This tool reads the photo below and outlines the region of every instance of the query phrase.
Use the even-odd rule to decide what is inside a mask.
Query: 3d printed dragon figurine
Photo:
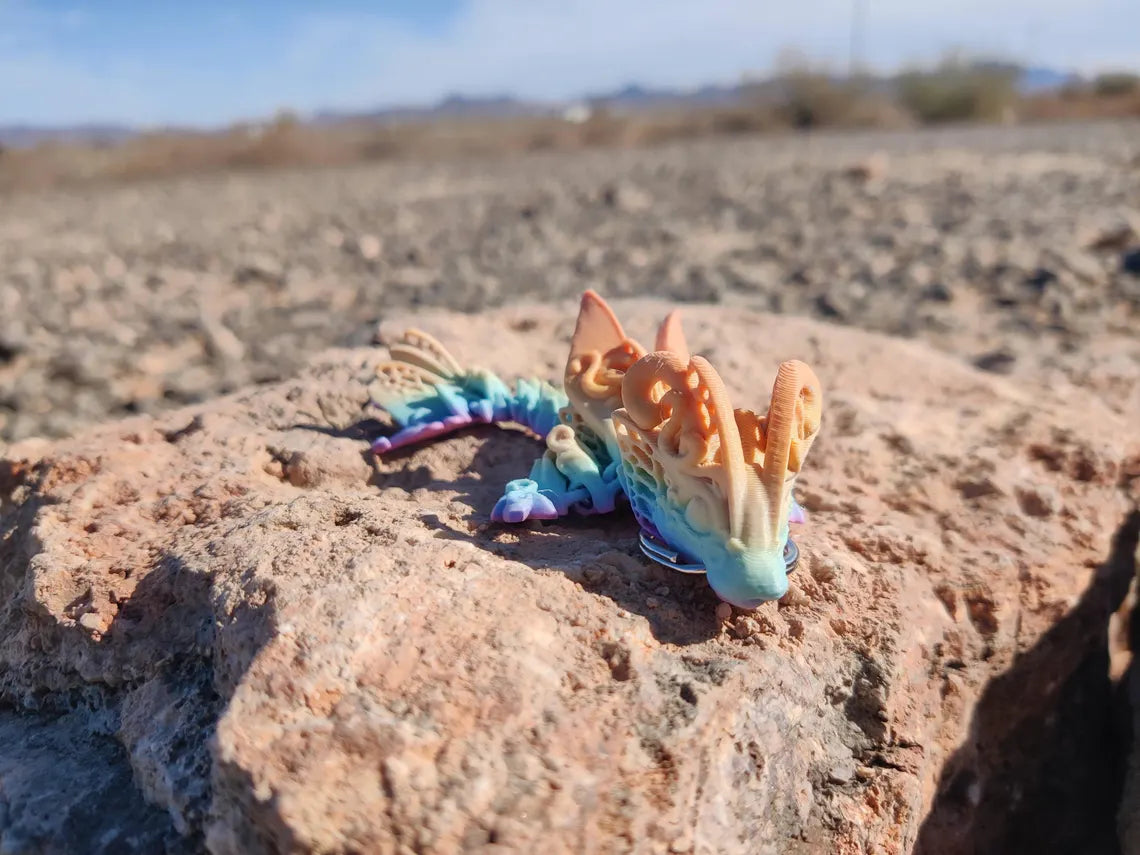
[[[609,306],[592,290],[584,293],[565,371],[564,392],[541,380],[518,380],[513,390],[485,369],[464,370],[436,340],[414,329],[389,348],[391,360],[379,366],[372,403],[388,411],[401,430],[373,442],[377,455],[469,425],[508,422],[519,423],[546,440],[546,449],[526,478],[510,481],[491,514],[494,521],[509,522],[611,512],[625,496],[641,528],[641,548],[652,559],[683,572],[707,573],[709,584],[724,601],[748,609],[784,595],[798,552],[789,535],[789,522],[803,522],[803,513],[792,496],[793,483],[820,428],[822,401],[819,381],[807,364],[794,360],[780,364],[767,416],[732,407],[722,380],[706,359],[690,355],[676,311],[662,322],[652,354],[626,335]]]

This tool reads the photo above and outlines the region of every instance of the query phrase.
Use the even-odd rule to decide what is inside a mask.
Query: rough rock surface
[[[0,748],[0,850],[68,851],[69,829],[91,806],[32,785],[55,769],[101,764],[115,799],[116,853],[205,848],[214,853],[304,852],[851,853],[1030,851],[1083,833],[1077,808],[1016,824],[1024,805],[1085,784],[1054,756],[1050,722],[1065,684],[1080,677],[1120,599],[1128,499],[1119,486],[1135,422],[1061,377],[1033,383],[984,372],[918,344],[812,321],[694,305],[684,315],[690,342],[720,369],[738,406],[764,405],[778,360],[797,356],[812,364],[825,386],[825,423],[799,488],[810,522],[796,535],[804,554],[784,601],[722,618],[703,579],[674,575],[641,559],[629,515],[511,528],[489,524],[487,514],[503,483],[525,472],[539,445],[522,434],[481,428],[377,462],[367,454],[367,438],[382,428],[364,407],[377,349],[328,351],[298,378],[183,410],[106,425],[73,439],[13,445],[0,468],[5,496],[0,561],[0,699],[13,710],[0,723],[5,733],[54,729],[43,750]],[[521,360],[538,375],[558,379],[575,310],[567,303],[473,316],[430,313],[414,318],[459,355],[514,377]],[[665,303],[614,301],[632,333],[646,339]],[[54,825],[34,810],[33,799],[58,798]],[[1019,778],[1008,761],[1011,745],[1030,766]],[[403,330],[405,318],[388,318],[382,336]]]
[[[538,155],[494,161],[366,166],[343,170],[229,175],[14,197],[0,203],[0,438],[71,435],[105,419],[196,402],[255,383],[287,379],[318,349],[366,343],[375,323],[393,310],[424,306],[478,311],[520,299],[571,299],[592,286],[610,297],[637,296],[706,301],[816,317],[924,340],[995,371],[1017,376],[1051,372],[1095,388],[1120,412],[1140,409],[1140,348],[1135,331],[1140,315],[1140,160],[1140,123],[807,136],[710,141],[634,151]]]
[[[1140,612],[1136,611],[1137,589],[1140,584],[1139,574],[1126,601],[1116,618],[1113,670],[1120,686],[1117,713],[1125,721],[1122,728],[1132,739],[1132,749],[1126,761],[1124,778],[1117,820],[1120,846],[1123,855],[1137,855],[1140,851],[1140,742],[1136,739],[1140,731],[1140,660],[1136,657],[1140,649]],[[1133,464],[1131,481],[1134,485],[1136,505],[1140,507],[1140,457]],[[1140,542],[1136,542],[1133,561],[1135,570],[1140,574]],[[1140,518],[1135,523],[1140,529]]]

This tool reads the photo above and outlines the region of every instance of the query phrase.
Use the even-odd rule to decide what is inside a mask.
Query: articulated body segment
[[[387,411],[400,428],[394,435],[377,439],[372,445],[373,452],[382,454],[473,425],[517,423],[547,441],[547,452],[534,463],[529,478],[510,481],[491,515],[497,521],[520,522],[526,519],[552,519],[574,511],[581,513],[602,513],[612,511],[619,491],[615,463],[606,443],[599,440],[576,416],[565,393],[543,380],[518,379],[513,390],[497,376],[483,369],[463,370],[439,342],[419,330],[410,330],[389,349],[393,359],[377,368],[378,378],[371,390],[372,404]]]

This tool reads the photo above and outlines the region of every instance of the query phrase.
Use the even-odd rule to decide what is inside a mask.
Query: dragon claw
[[[807,519],[806,512],[793,497],[788,518],[789,523],[798,524],[805,524]]]
[[[507,484],[504,495],[493,508],[491,516],[494,522],[519,523],[531,519],[555,519],[559,516],[557,508],[551,499],[540,490],[538,483],[530,479],[518,479]]]

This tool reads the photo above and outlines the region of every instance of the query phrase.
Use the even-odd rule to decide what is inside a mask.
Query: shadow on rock
[[[199,852],[211,799],[211,741],[223,703],[215,690],[212,648],[215,628],[209,604],[210,578],[187,567],[178,557],[165,553],[157,558],[103,633],[92,636],[78,624],[64,626],[50,617],[25,631],[55,659],[46,665],[25,661],[23,670],[54,685],[50,688],[14,678],[4,688],[11,710],[0,712],[0,850],[109,853]],[[84,662],[88,673],[79,676],[64,664],[68,660]]]
[[[933,805],[920,830],[914,851],[920,855],[955,855],[959,853],[1072,853],[1082,855],[1108,855],[1119,852],[1114,822],[1122,788],[1128,736],[1118,725],[1109,670],[1108,621],[1123,601],[1136,571],[1134,555],[1140,533],[1140,510],[1128,515],[1114,536],[1111,552],[1077,606],[1007,670],[989,683],[977,705],[967,739],[944,766]]]
[[[352,439],[366,441],[370,443],[381,436],[393,433],[391,426],[375,418],[368,418],[344,427],[337,427],[329,425],[309,424],[293,424],[290,429],[306,430],[340,439]]]
[[[0,711],[0,850],[7,852],[65,852],[95,855],[123,855],[161,853],[188,855],[198,850],[200,840],[180,836],[165,811],[147,803],[133,781],[131,765],[122,746],[112,737],[93,732],[80,712],[60,716]]]
[[[259,606],[243,602],[218,621],[212,599],[215,595],[210,573],[197,571],[176,554],[163,553],[120,610],[103,643],[126,644],[131,650],[146,649],[157,673],[118,697],[119,739],[129,750],[135,775],[157,780],[170,801],[165,806],[178,828],[201,852],[204,834],[210,831],[217,787],[232,793],[249,786],[246,773],[216,762],[212,748],[218,723],[234,691],[257,654],[273,638],[273,599]],[[232,778],[242,781],[236,787]]]
[[[470,434],[481,438],[473,458],[457,477],[441,478],[420,461],[423,443],[385,454],[383,469],[370,450],[361,451],[374,472],[368,484],[380,489],[443,491],[455,494],[455,501],[471,508],[464,521],[446,520],[433,513],[420,518],[438,537],[469,543],[488,553],[538,569],[560,571],[592,593],[609,598],[621,608],[644,617],[658,641],[687,645],[708,640],[720,632],[715,610],[719,601],[703,577],[673,572],[644,558],[638,545],[638,525],[627,508],[620,507],[612,514],[593,516],[572,515],[555,521],[533,521],[518,525],[497,524],[490,520],[490,512],[508,481],[526,476],[543,446],[530,435],[519,430],[478,425],[432,441],[437,444],[451,442]],[[384,424],[370,418],[340,430],[311,424],[296,427],[369,442],[386,432]]]

